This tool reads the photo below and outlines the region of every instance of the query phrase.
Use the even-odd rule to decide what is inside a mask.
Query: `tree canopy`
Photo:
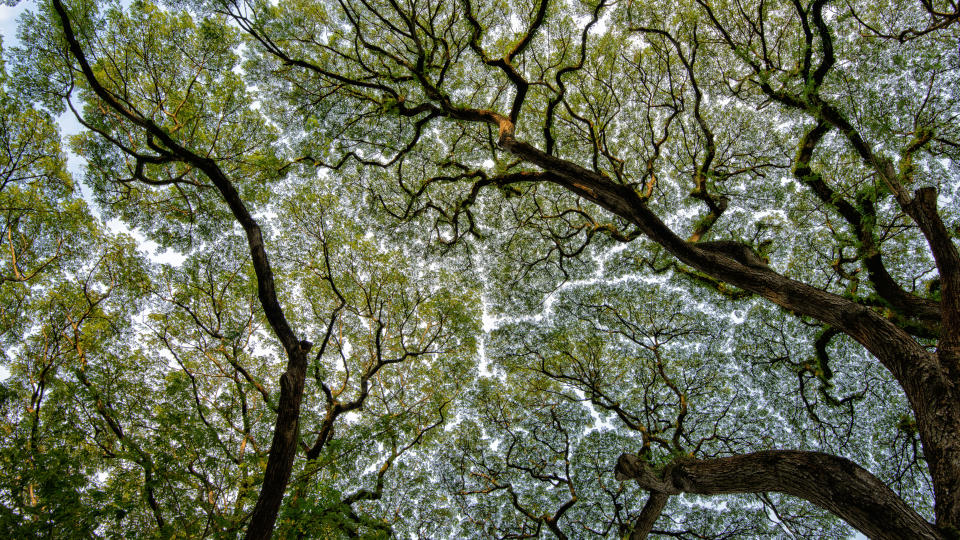
[[[858,531],[872,538],[960,538],[960,5],[952,0],[336,0],[190,0],[152,1],[41,0],[19,21],[19,44],[5,44],[0,81],[0,339],[7,376],[0,385],[0,531],[9,537],[484,538],[845,538]],[[67,114],[83,128],[66,139],[83,166],[69,169],[56,122]],[[179,257],[165,260],[143,250],[144,238]]]

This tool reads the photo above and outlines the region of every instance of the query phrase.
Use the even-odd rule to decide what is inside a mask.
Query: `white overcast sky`
[[[16,20],[19,15],[29,7],[32,2],[28,1],[21,1],[17,6],[11,7],[6,5],[0,4],[0,33],[3,37],[3,44],[5,48],[15,43],[16,37]]]

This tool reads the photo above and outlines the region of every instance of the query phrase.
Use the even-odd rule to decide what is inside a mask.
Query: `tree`
[[[56,113],[65,101],[87,130],[73,141],[87,161],[86,182],[101,209],[187,257],[179,269],[156,266],[125,252],[136,277],[118,281],[111,272],[67,272],[33,287],[44,293],[72,283],[87,295],[63,306],[106,309],[81,321],[109,321],[110,336],[78,344],[96,331],[44,330],[34,307],[21,314],[23,342],[61,335],[82,367],[98,354],[96,380],[81,369],[55,383],[84,391],[87,402],[63,409],[88,418],[63,431],[90,450],[67,458],[91,467],[59,490],[79,494],[105,481],[117,485],[117,520],[96,533],[127,529],[196,535],[413,536],[728,536],[845,534],[847,524],[874,538],[960,537],[960,261],[958,253],[957,7],[954,3],[691,2],[589,2],[199,1],[160,7],[141,1],[126,7],[54,0],[22,24],[24,48],[13,54],[18,91]],[[6,382],[11,430],[37,424],[24,370]],[[24,480],[3,492],[13,520],[58,523],[49,503],[23,499]],[[477,352],[481,308],[500,321]],[[150,366],[151,388],[135,392],[137,366]],[[87,511],[107,508],[95,497],[76,504]],[[97,307],[116,289],[116,310]],[[138,311],[133,328],[119,324]]]

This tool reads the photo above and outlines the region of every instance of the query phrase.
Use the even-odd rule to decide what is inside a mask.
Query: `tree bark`
[[[731,457],[706,460],[678,460],[658,472],[635,454],[622,454],[614,471],[618,480],[636,480],[641,487],[655,493],[670,495],[684,493],[708,495],[724,494],[777,492],[803,498],[835,514],[869,537],[875,539],[901,540],[905,538],[920,539],[947,539],[934,525],[926,521],[885,485],[867,471],[847,459],[817,452],[780,450],[760,452]]]
[[[629,536],[629,540],[645,540],[652,530],[653,526],[659,518],[669,499],[669,495],[656,491],[651,491],[648,499],[636,521],[632,530]]]
[[[290,356],[288,367],[280,379],[281,386],[277,417],[267,465],[262,486],[245,535],[245,540],[256,540],[267,539],[271,537],[296,456],[299,428],[300,407],[306,375],[307,357],[311,343],[302,341],[300,350]]]

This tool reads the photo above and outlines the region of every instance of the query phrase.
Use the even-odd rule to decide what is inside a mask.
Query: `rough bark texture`
[[[669,465],[662,471],[656,471],[634,454],[621,455],[615,470],[618,480],[636,480],[641,487],[662,494],[692,493],[706,495],[742,493],[778,492],[803,498],[839,516],[870,538],[895,540],[910,539],[937,539],[946,538],[934,526],[926,521],[885,485],[864,469],[846,459],[822,453],[783,450],[761,452],[719,459],[679,461]]]
[[[648,499],[636,521],[628,539],[631,540],[645,540],[652,530],[654,525],[660,516],[669,499],[669,495],[661,492],[651,491]]]
[[[263,483],[245,536],[247,540],[270,539],[291,473],[296,453],[299,434],[299,415],[306,373],[307,357],[310,347],[310,342],[303,342],[301,349],[291,356],[286,372],[280,377],[281,388],[278,406],[278,414]]]

